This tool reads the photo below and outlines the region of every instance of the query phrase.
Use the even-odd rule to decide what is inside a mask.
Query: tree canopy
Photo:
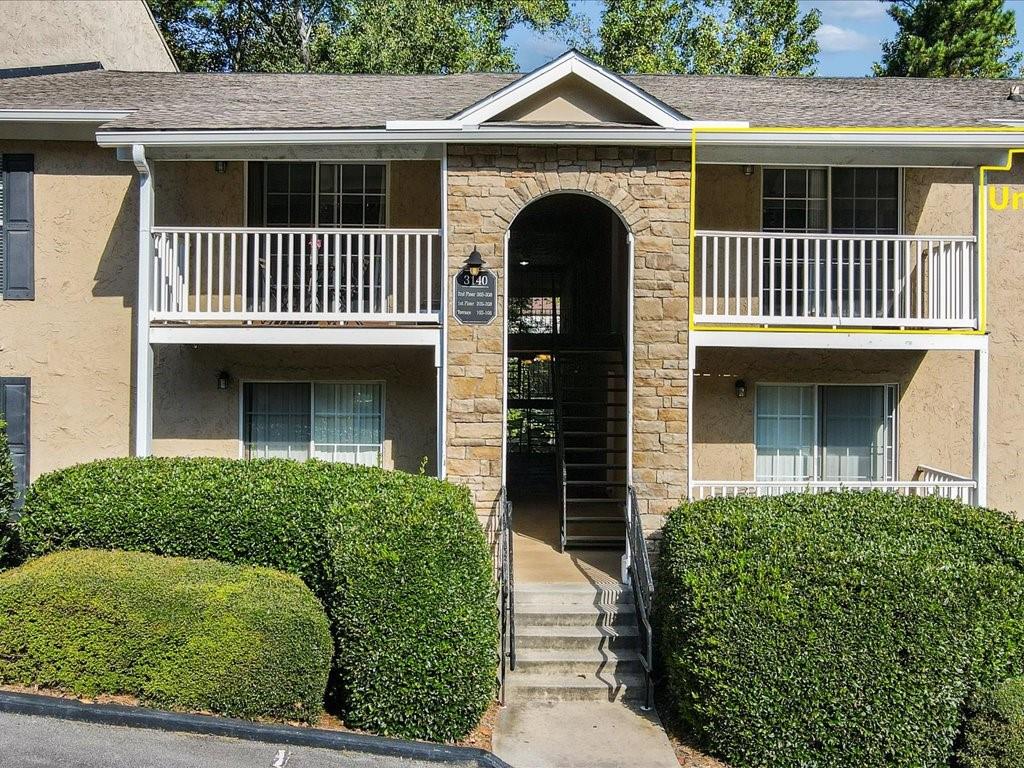
[[[1014,11],[1005,8],[1003,0],[894,0],[888,7],[888,13],[899,27],[895,38],[882,42],[882,61],[874,65],[874,74],[887,76],[1000,78],[1014,76],[1020,66],[1021,54],[1010,52],[1017,42]]]
[[[508,31],[522,23],[539,30],[557,33],[571,18],[567,0],[148,0],[154,16],[181,68],[188,71],[236,71],[374,73],[439,73],[473,71],[510,71],[515,68],[514,51],[507,43]]]
[[[673,73],[775,75],[806,75],[814,73],[819,49],[816,33],[821,24],[820,11],[814,10],[801,14],[796,0],[612,0],[607,0],[598,35],[601,46],[589,52],[603,64],[616,71],[631,73]]]

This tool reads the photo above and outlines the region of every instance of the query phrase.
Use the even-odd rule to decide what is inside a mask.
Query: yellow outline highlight
[[[1011,135],[1024,133],[1024,127],[982,127],[970,128],[948,127],[895,127],[887,128],[856,126],[840,127],[739,127],[695,128],[691,131],[690,214],[689,239],[689,331],[751,331],[755,332],[891,334],[912,335],[985,335],[987,331],[987,229],[986,172],[1005,172],[1012,169],[1014,155],[1024,154],[1024,147],[1007,149],[1007,162],[1003,165],[984,165],[979,167],[978,201],[978,242],[979,316],[978,329],[920,329],[817,327],[747,325],[696,325],[695,320],[695,285],[693,277],[695,270],[697,148],[697,134],[701,131],[708,133],[836,133],[886,134],[895,133],[1006,134]]]

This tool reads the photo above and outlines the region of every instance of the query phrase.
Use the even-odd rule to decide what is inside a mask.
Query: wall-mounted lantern
[[[217,389],[222,391],[228,389],[231,381],[231,375],[226,371],[222,370],[217,375]]]
[[[735,393],[737,398],[744,398],[746,395],[746,385],[744,379],[738,379],[735,383]]]
[[[484,262],[481,255],[475,246],[474,249],[466,260],[464,266],[471,276],[475,277],[479,276],[484,266]]]

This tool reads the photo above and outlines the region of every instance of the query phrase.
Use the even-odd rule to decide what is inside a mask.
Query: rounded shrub
[[[390,735],[445,740],[459,739],[475,726],[495,694],[497,629],[495,588],[485,537],[467,491],[434,478],[366,467],[310,461],[150,458],[106,460],[72,467],[40,477],[29,490],[18,526],[24,552],[30,556],[72,547],[114,548],[268,566],[298,574],[322,601],[331,621],[337,655],[328,698],[349,725]]]
[[[0,681],[65,690],[81,695],[128,694],[158,707],[253,718],[266,717],[312,721],[320,715],[331,662],[332,643],[326,615],[311,591],[296,577],[269,569],[135,553],[80,550],[47,555],[0,575]]]
[[[495,651],[498,642],[492,569],[488,547],[466,489],[431,480],[426,490],[422,480],[407,476],[380,489],[370,483],[335,508],[342,526],[336,549],[337,586],[335,596],[329,603],[337,630],[337,666],[342,708],[350,725],[394,736],[451,740],[473,730],[495,695]]]
[[[965,702],[981,688],[1024,671],[1024,528],[1003,514],[933,497],[905,497],[878,492],[708,500],[680,506],[669,515],[660,552],[656,610],[666,694],[673,715],[710,749],[735,766],[858,768],[947,766],[960,730]]]
[[[1024,765],[1024,677],[1013,677],[976,695],[972,701],[963,735],[962,745],[956,764],[961,768],[1019,768]]]

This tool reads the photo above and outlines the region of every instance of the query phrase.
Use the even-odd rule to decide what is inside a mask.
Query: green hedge
[[[109,459],[44,475],[29,488],[18,530],[26,556],[72,547],[115,548],[269,566],[299,575],[325,604],[335,637],[336,657],[329,698],[349,725],[389,735],[446,740],[461,738],[474,727],[494,697],[497,633],[495,594],[487,543],[466,490],[432,478],[348,465],[277,460],[175,459]]]
[[[850,768],[948,765],[959,730],[965,703],[978,689],[1024,671],[1024,529],[1005,515],[936,498],[907,498],[891,494],[834,494],[709,500],[683,505],[669,515],[660,555],[656,618],[668,701],[673,712],[704,745],[738,768],[749,766]]]
[[[326,616],[310,590],[296,577],[273,570],[135,553],[82,550],[51,554],[0,575],[0,681],[65,690],[81,695],[129,694],[152,706],[252,718],[263,717],[313,721],[320,715],[330,667],[332,644]]]
[[[7,424],[0,413],[0,527],[12,516],[15,494],[15,479],[13,462],[10,451],[7,434]]]
[[[963,768],[1021,768],[1024,764],[1024,677],[1014,677],[976,695],[969,712],[957,765]]]

